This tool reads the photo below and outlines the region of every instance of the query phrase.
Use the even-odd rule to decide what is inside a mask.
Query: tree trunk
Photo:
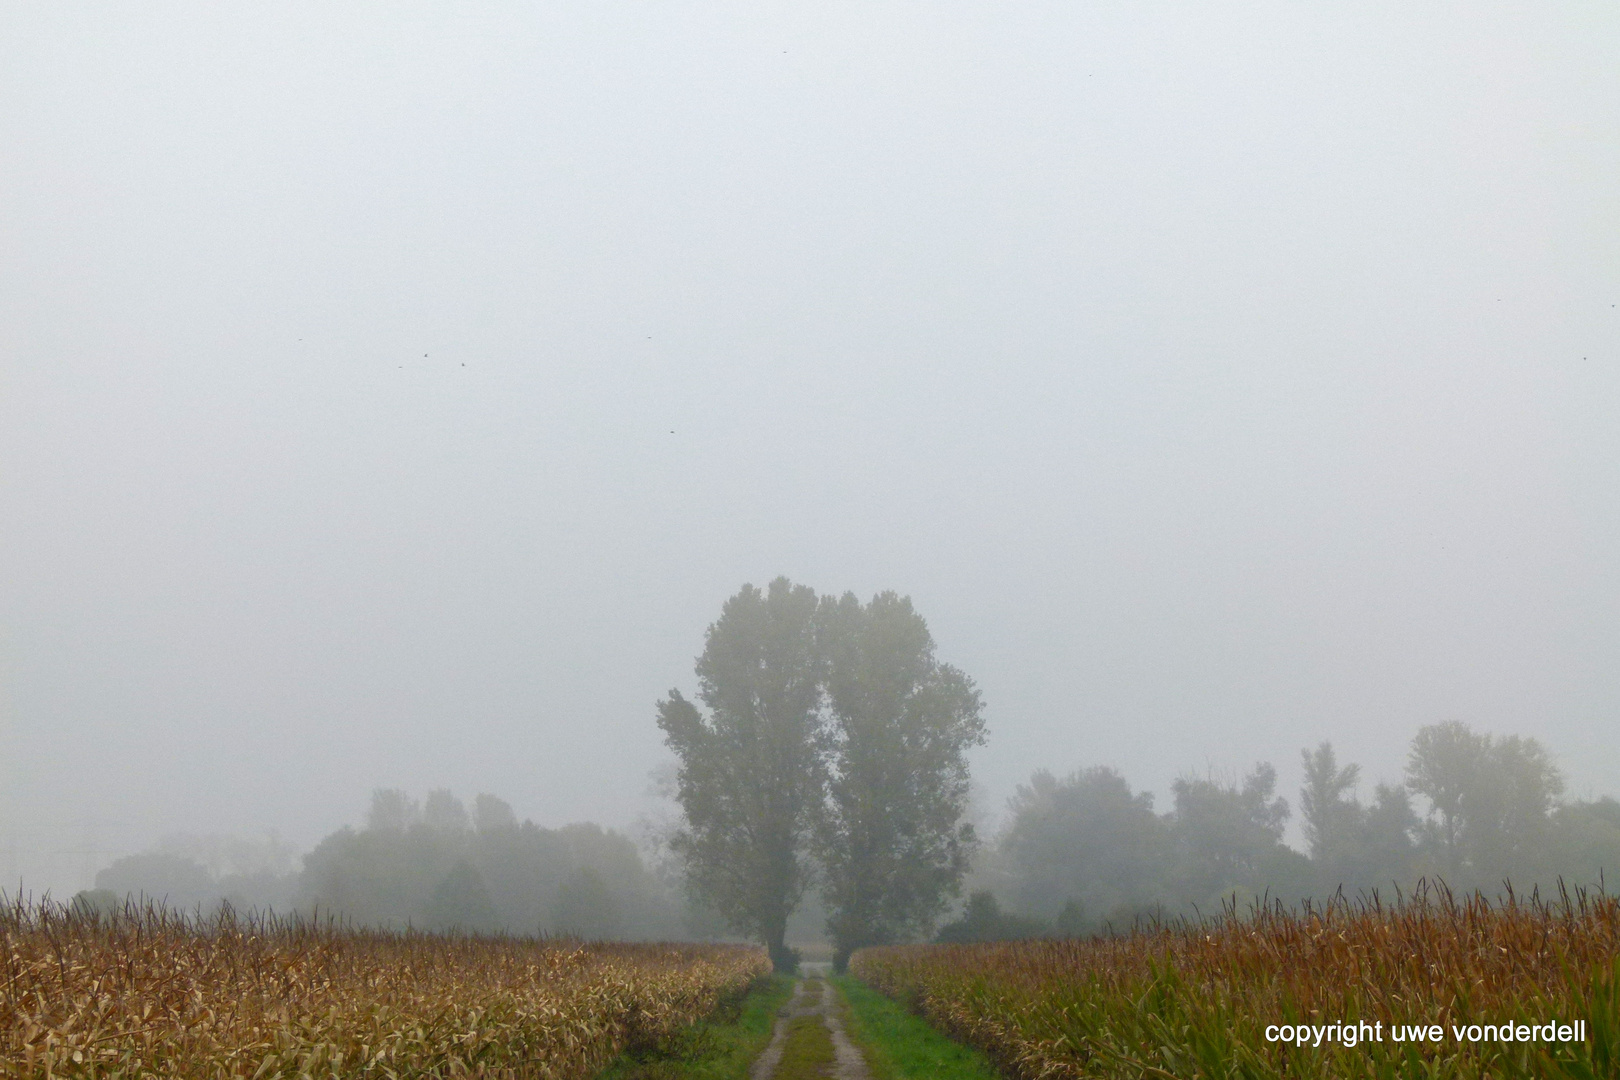
[[[779,974],[792,974],[796,973],[799,957],[798,952],[786,946],[785,937],[787,918],[785,910],[768,917],[764,926],[763,941],[767,949],[775,972]]]

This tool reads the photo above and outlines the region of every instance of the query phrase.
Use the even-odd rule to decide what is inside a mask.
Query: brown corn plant
[[[131,904],[109,918],[55,904],[3,901],[0,915],[0,1078],[54,1077],[310,1078],[397,1077],[584,1078],[632,1046],[656,1046],[769,972],[770,963],[760,948],[725,945],[599,943],[358,930],[330,921],[238,916],[227,908],[209,920]]]
[[[1373,897],[1292,911],[1264,904],[1207,921],[1149,925],[1123,937],[944,946],[900,946],[863,950],[851,962],[851,972],[996,1058],[1010,1075],[1022,1078],[1246,1077],[1620,1078],[1620,898],[1562,890],[1558,900],[1457,898],[1442,886],[1425,886],[1392,907]],[[1471,1041],[1454,1037],[1453,1025],[1572,1023],[1586,1021],[1585,1042]],[[1383,1024],[1378,1040],[1300,1046],[1266,1039],[1267,1025],[1356,1023]],[[1441,1025],[1445,1034],[1439,1041],[1394,1041],[1390,1025]]]

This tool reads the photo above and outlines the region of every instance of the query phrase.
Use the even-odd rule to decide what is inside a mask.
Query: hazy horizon
[[[1161,800],[1178,774],[1276,764],[1280,793],[1297,803],[1300,750],[1329,738],[1365,780],[1397,779],[1416,729],[1447,718],[1544,742],[1579,794],[1620,794],[1620,187],[1620,13],[1594,5],[1155,5],[686,5],[149,7],[10,7],[0,13],[0,836],[0,887],[80,889],[85,871],[177,832],[281,836],[300,851],[363,814],[373,788],[495,793],[537,823],[630,826],[650,805],[648,774],[666,760],[653,706],[672,686],[690,691],[704,630],[737,587],[785,574],[820,591],[909,594],[940,647],[984,692],[990,740],[971,760],[992,811],[1034,770],[1110,765]]]

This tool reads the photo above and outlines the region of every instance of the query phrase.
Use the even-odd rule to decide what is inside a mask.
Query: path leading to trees
[[[837,990],[824,978],[814,974],[797,982],[793,996],[779,1014],[770,1043],[750,1069],[750,1080],[807,1080],[828,1075],[823,1069],[831,1064],[831,1075],[838,1080],[870,1080],[864,1056],[849,1038],[837,1010]]]

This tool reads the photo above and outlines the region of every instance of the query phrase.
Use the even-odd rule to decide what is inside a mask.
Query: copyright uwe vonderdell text
[[[1318,1047],[1326,1043],[1350,1047],[1369,1042],[1432,1044],[1445,1041],[1462,1042],[1546,1043],[1586,1041],[1586,1022],[1582,1020],[1565,1023],[1555,1020],[1534,1024],[1521,1023],[1449,1025],[1386,1024],[1382,1021],[1318,1025],[1308,1024],[1268,1025],[1265,1030],[1266,1041]]]

